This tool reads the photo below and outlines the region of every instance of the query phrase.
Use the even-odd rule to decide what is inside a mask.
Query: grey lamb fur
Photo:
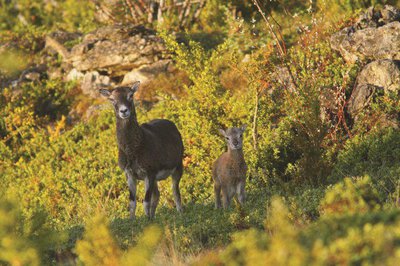
[[[172,174],[172,186],[175,203],[178,211],[182,211],[179,184],[183,171],[182,159],[183,157],[183,143],[180,133],[174,123],[168,120],[162,119],[158,119],[139,125],[136,115],[133,97],[139,86],[140,82],[135,82],[132,87],[117,87],[110,91],[106,89],[100,89],[100,93],[113,103],[116,116],[116,129],[119,154],[119,167],[124,171],[127,178],[130,194],[130,214],[132,218],[135,216],[136,204],[136,180],[145,180],[145,196],[143,201],[145,213],[149,218],[154,217],[160,194],[158,188],[157,181],[165,179]]]
[[[246,126],[244,125],[239,128],[234,127],[225,131],[221,129],[219,131],[226,139],[228,150],[224,153],[214,162],[212,174],[214,182],[215,204],[216,209],[221,207],[221,190],[222,192],[222,204],[224,209],[229,207],[231,200],[236,195],[239,202],[242,206],[245,200],[245,189],[247,166],[244,158],[242,146],[243,146],[243,133],[245,130]]]

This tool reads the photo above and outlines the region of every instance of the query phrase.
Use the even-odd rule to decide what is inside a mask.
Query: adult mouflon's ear
[[[222,129],[218,129],[219,133],[223,136],[225,137],[226,136],[226,132]]]
[[[244,123],[240,128],[243,133],[247,127],[246,123],[245,125]]]
[[[133,93],[137,92],[138,89],[140,84],[140,81],[136,81],[131,87],[130,89]]]
[[[99,89],[99,93],[103,96],[108,98],[111,94],[111,91],[110,91],[106,89]]]

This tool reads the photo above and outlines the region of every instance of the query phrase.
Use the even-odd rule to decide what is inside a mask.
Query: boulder
[[[375,96],[387,94],[391,92],[396,92],[400,90],[400,61],[386,60],[377,60],[366,65],[359,74],[356,82],[356,86],[351,95],[348,104],[348,112],[354,120],[357,120],[359,112],[368,108],[368,107]]]
[[[282,88],[286,89],[290,92],[294,92],[296,90],[296,86],[294,82],[292,80],[297,78],[294,75],[292,79],[292,76],[287,67],[277,67],[275,71],[271,74],[271,83],[274,84],[279,84]],[[272,92],[269,87],[269,92],[272,93]]]
[[[169,67],[171,64],[171,60],[161,60],[149,65],[145,65],[136,69],[133,70],[125,74],[121,84],[122,85],[130,84],[138,80],[139,80],[143,83],[145,83],[150,80],[155,78],[158,74],[163,73],[169,72]]]
[[[52,47],[58,50],[60,54],[66,54],[63,57],[70,67],[66,75],[66,80],[77,80],[81,82],[81,88],[84,93],[93,97],[99,97],[97,91],[98,85],[116,86],[117,85],[127,85],[139,80],[144,84],[158,75],[169,71],[169,67],[172,61],[161,39],[156,36],[156,32],[142,26],[122,25],[114,25],[100,28],[84,36],[81,43],[77,44],[69,51],[65,50],[52,39],[48,38]]]
[[[345,60],[350,63],[354,63],[358,61],[382,59],[387,59],[400,60],[400,10],[392,6],[387,5],[381,10],[376,10],[372,7],[362,14],[355,24],[340,31],[332,35],[330,40],[332,49],[339,51]]]
[[[357,78],[357,84],[361,85],[364,84],[369,84],[377,87],[383,89],[385,93],[398,90],[400,85],[400,61],[386,60],[378,60],[370,63],[365,66],[359,74]]]
[[[104,86],[106,87],[111,85],[110,79],[109,77],[105,75],[101,75],[99,72],[95,71],[90,71],[92,72],[87,72],[83,77],[81,83],[81,89],[83,93],[90,96],[94,98],[100,97],[98,90],[99,88]]]
[[[70,53],[69,60],[74,68],[81,72],[85,71],[98,70],[105,71],[115,76],[120,76],[125,74],[133,69],[146,65],[150,65],[165,57],[166,50],[161,39],[157,37],[155,32],[142,26],[129,26],[115,25],[113,26],[106,26],[84,36],[81,43],[73,47]]]

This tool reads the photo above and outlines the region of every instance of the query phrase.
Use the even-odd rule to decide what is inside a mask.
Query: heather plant
[[[0,227],[0,264],[130,264],[169,264],[172,259],[183,264],[271,264],[275,265],[378,264],[396,264],[399,260],[399,229],[400,213],[395,207],[399,204],[398,129],[378,129],[384,124],[375,122],[382,116],[396,122],[398,110],[398,96],[394,93],[375,96],[370,106],[354,124],[344,111],[361,64],[349,65],[331,48],[327,39],[331,33],[355,19],[341,21],[345,17],[353,17],[356,10],[374,1],[310,1],[284,0],[260,4],[282,43],[287,43],[283,53],[278,53],[277,40],[267,28],[266,22],[251,1],[208,1],[197,22],[191,25],[187,35],[177,34],[177,40],[165,32],[160,33],[170,51],[179,72],[153,79],[148,86],[161,87],[146,96],[146,100],[158,99],[145,108],[137,107],[138,122],[143,123],[155,118],[168,118],[178,125],[184,141],[184,174],[181,180],[183,213],[179,215],[174,209],[169,180],[160,182],[160,208],[151,228],[140,203],[135,221],[128,220],[129,196],[125,178],[117,163],[118,152],[115,137],[115,120],[111,106],[102,103],[87,120],[80,117],[82,105],[99,104],[101,100],[90,100],[78,91],[79,84],[50,79],[44,75],[38,81],[21,83],[18,87],[0,88],[0,197],[17,199],[15,204],[2,200]],[[76,1],[50,1],[47,7],[37,1],[17,1],[27,5],[25,11],[13,1],[0,1],[2,38],[28,65],[39,59],[46,33],[58,28],[86,32],[96,25],[91,23],[93,1],[75,7]],[[211,171],[212,162],[226,149],[217,129],[248,124],[244,139],[244,155],[248,166],[247,201],[243,206],[236,205],[227,211],[214,210],[213,203]],[[18,60],[10,64],[14,56],[5,55],[0,75],[17,76],[25,65]],[[164,28],[179,28],[176,13],[164,18]],[[143,202],[143,183],[139,181],[137,202]],[[55,9],[52,3],[59,3],[61,8]],[[24,17],[28,24],[22,27]]]
[[[125,251],[120,248],[109,230],[109,225],[107,220],[104,215],[97,213],[88,223],[83,238],[76,243],[76,252],[80,261],[85,265],[148,265],[155,254],[154,251],[160,243],[162,231],[156,226],[148,226],[137,240],[137,245]]]
[[[90,1],[81,2],[74,0],[60,0],[51,2],[31,0],[10,1],[2,0],[0,3],[0,30],[13,30],[23,32],[27,26],[42,27],[49,29],[60,27],[70,31],[79,30],[86,31],[94,27],[94,4]]]
[[[8,265],[38,265],[49,264],[51,260],[51,253],[56,251],[57,246],[65,239],[63,234],[56,234],[49,225],[47,216],[44,211],[37,210],[27,217],[23,215],[15,199],[11,200],[0,197],[0,214],[2,218],[0,222],[0,263]]]
[[[337,161],[329,178],[330,182],[337,182],[347,176],[360,176],[369,175],[371,184],[377,191],[382,202],[395,202],[398,197],[399,179],[397,178],[399,171],[397,163],[399,159],[398,145],[399,141],[399,133],[397,129],[388,129],[374,130],[368,134],[364,135],[357,135],[347,142],[342,150],[338,153]]]
[[[117,265],[121,256],[121,252],[117,245],[117,244],[109,232],[105,217],[98,214],[91,219],[86,227],[86,231],[84,235],[82,240],[77,241],[76,246],[76,251],[80,260],[86,265]]]
[[[390,214],[382,212],[367,213],[361,214],[356,212],[350,215],[339,215],[334,218],[323,217],[320,222],[298,229],[292,222],[287,208],[281,199],[276,198],[271,201],[271,208],[268,208],[269,214],[265,222],[265,231],[252,229],[235,234],[231,243],[223,252],[212,255],[213,260],[209,260],[208,256],[199,259],[197,263],[205,263],[209,265],[221,263],[228,265],[289,265],[323,265],[332,263],[359,264],[393,263],[398,260],[398,252],[399,248],[397,242],[399,238],[397,227],[399,222],[399,213],[395,212]]]
[[[339,214],[368,212],[378,210],[381,208],[378,192],[374,186],[373,186],[369,177],[366,176],[361,178],[346,178],[342,181],[329,188],[327,188],[325,198],[321,201],[320,210],[321,214],[326,215],[335,215]]]

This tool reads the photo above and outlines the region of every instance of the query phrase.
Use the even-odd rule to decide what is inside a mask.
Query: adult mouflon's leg
[[[132,170],[128,169],[126,169],[125,172],[129,189],[129,205],[130,217],[133,218],[135,217],[136,205],[137,205],[136,198],[136,176],[134,175]]]
[[[150,219],[151,217],[151,200],[153,192],[155,185],[155,178],[151,178],[147,176],[148,177],[144,178],[145,186],[145,195],[143,203],[145,213]]]
[[[176,209],[180,212],[182,212],[181,200],[181,196],[179,186],[180,180],[182,176],[183,172],[183,165],[180,165],[172,174],[172,188],[174,199],[176,205]]]
[[[151,199],[151,203],[150,216],[152,219],[155,215],[156,209],[159,201],[160,195],[160,193],[158,189],[158,185],[156,181],[154,183],[154,187]]]

